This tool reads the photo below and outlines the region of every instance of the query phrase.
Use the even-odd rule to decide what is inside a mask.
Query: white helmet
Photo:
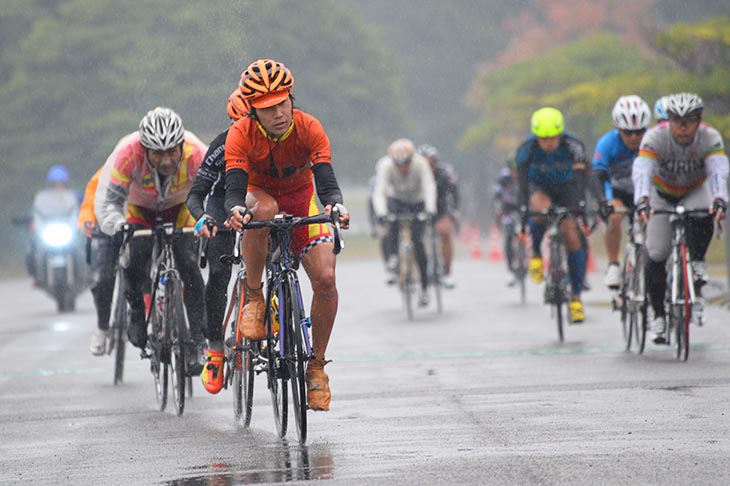
[[[162,107],[157,107],[146,114],[139,124],[139,129],[140,141],[143,146],[148,149],[165,151],[183,143],[185,132],[180,116],[171,109]]]
[[[412,140],[404,138],[396,140],[388,147],[388,154],[397,166],[409,163],[415,151],[415,146]]]
[[[697,113],[701,114],[704,107],[702,99],[694,93],[678,93],[669,96],[666,103],[666,112],[671,117],[682,117]]]
[[[612,113],[613,123],[616,128],[626,130],[639,130],[647,128],[651,119],[651,111],[647,103],[641,97],[634,95],[620,97],[615,104]]]

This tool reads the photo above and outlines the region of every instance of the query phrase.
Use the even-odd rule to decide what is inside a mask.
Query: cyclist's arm
[[[388,172],[392,164],[392,160],[383,158],[376,165],[375,183],[373,189],[372,202],[375,215],[379,218],[382,218],[386,216],[388,212],[386,192],[386,189],[388,185]]]
[[[86,186],[83,200],[79,209],[79,217],[76,225],[81,229],[85,236],[90,237],[96,226],[97,219],[94,213],[94,200],[97,189],[102,168],[99,168],[89,181]]]
[[[227,130],[217,136],[208,148],[188,194],[186,202],[191,215],[198,221],[205,213],[204,208],[205,197],[210,193],[214,183],[220,179],[225,168],[225,143]]]
[[[437,195],[438,197],[436,182],[432,171],[428,162],[424,160],[423,164],[419,166],[421,171],[420,175],[424,201],[425,211],[430,215],[435,215],[437,211]]]
[[[705,159],[705,163],[708,181],[713,200],[720,199],[727,203],[728,201],[728,180],[729,164],[727,155],[723,151],[721,144],[718,149],[709,153]]]
[[[314,175],[317,193],[320,202],[325,205],[343,204],[343,197],[339,186],[335,176],[334,170],[331,163],[327,162],[317,163],[312,165],[311,169]]]
[[[656,161],[655,155],[653,156],[644,155],[640,149],[639,155],[634,161],[632,167],[632,180],[634,188],[634,203],[637,204],[644,198],[649,199],[651,188],[651,182],[654,174]]]
[[[226,211],[230,213],[233,208],[237,206],[245,207],[245,202],[247,190],[248,178],[248,174],[242,169],[238,168],[234,168],[226,171],[225,176],[225,195],[224,204]]]

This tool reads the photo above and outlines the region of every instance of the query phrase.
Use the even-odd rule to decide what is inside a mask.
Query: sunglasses
[[[692,116],[690,117],[670,117],[669,121],[674,124],[679,125],[684,127],[689,126],[696,124],[700,122],[701,118],[697,116]]]
[[[643,135],[646,131],[646,129],[629,130],[623,129],[620,132],[627,136],[643,136]]]

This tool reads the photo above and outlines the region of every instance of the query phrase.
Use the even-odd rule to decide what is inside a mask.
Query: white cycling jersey
[[[689,145],[677,144],[671,134],[669,123],[664,122],[647,131],[642,140],[639,150],[639,154],[633,163],[632,176],[634,187],[634,200],[636,204],[644,197],[650,197],[651,185],[655,186],[658,194],[680,199],[707,181],[713,199],[720,198],[727,203],[728,197],[727,183],[729,168],[728,158],[725,153],[722,138],[718,131],[708,125],[700,124],[693,140]]]

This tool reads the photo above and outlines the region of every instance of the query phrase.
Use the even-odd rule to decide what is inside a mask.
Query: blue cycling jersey
[[[528,164],[528,180],[542,186],[565,184],[573,179],[573,165],[586,162],[585,151],[583,144],[569,133],[563,133],[558,148],[549,154],[540,148],[534,135],[527,138],[519,148],[516,155],[516,164],[518,168]]]
[[[592,166],[594,171],[605,171],[608,175],[612,187],[630,194],[634,192],[632,179],[631,179],[633,159],[638,155],[638,150],[630,150],[624,143],[619,134],[619,129],[613,129],[602,136],[597,143],[594,154]],[[607,199],[611,199],[608,194],[606,194]]]

